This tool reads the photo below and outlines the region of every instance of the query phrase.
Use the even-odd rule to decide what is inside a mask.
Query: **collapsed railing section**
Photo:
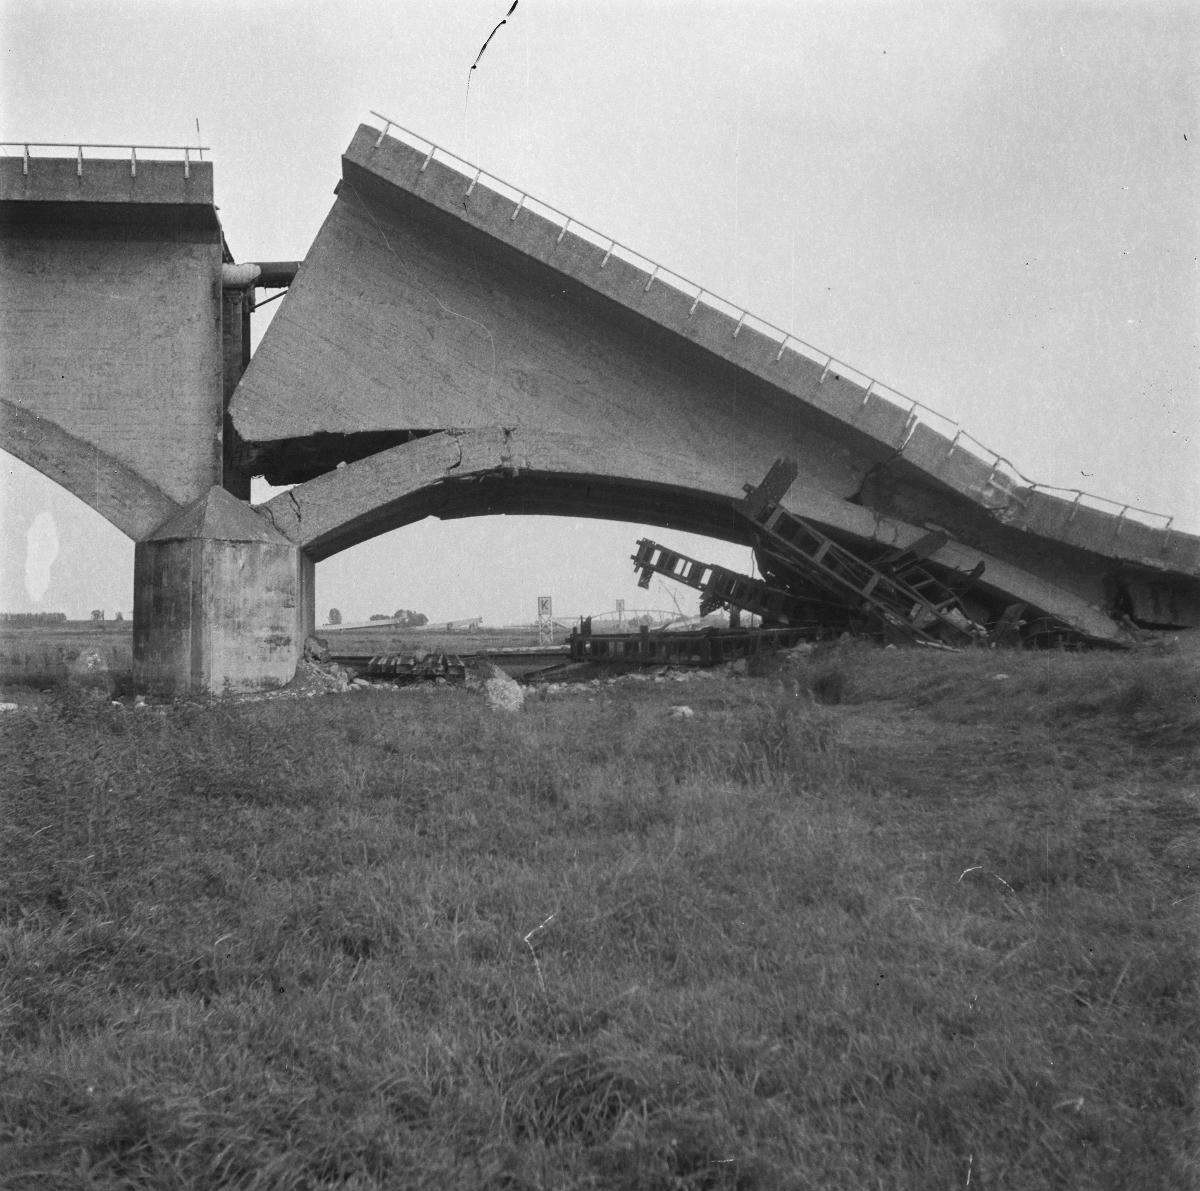
[[[75,150],[76,172],[77,177],[84,177],[85,153],[102,152],[92,160],[114,160],[113,150],[127,155],[131,177],[137,178],[138,153],[162,152],[181,153],[184,177],[189,178],[193,153],[197,154],[197,160],[203,160],[203,153],[210,150],[208,146],[180,146],[61,142],[11,141],[0,143],[0,149],[21,149],[23,176],[30,176],[33,165],[37,159],[30,149],[65,148]]]
[[[1022,501],[1012,489],[1019,484],[1031,491],[1074,495],[1073,507],[1092,507],[1106,514],[1116,510],[1116,534],[1125,520],[1143,521],[1151,527],[1170,530],[1174,517],[1090,493],[1032,481],[1007,459],[972,437],[954,419],[892,387],[790,332],[715,294],[691,280],[489,172],[376,111],[369,113],[384,123],[375,144],[378,148],[392,134],[425,155],[419,172],[423,172],[435,158],[468,180],[464,196],[470,196],[479,186],[514,203],[509,219],[515,222],[524,211],[532,211],[558,225],[560,244],[568,231],[603,251],[599,266],[603,270],[614,256],[644,273],[643,292],[648,292],[656,282],[664,282],[693,297],[688,315],[693,315],[701,304],[727,316],[734,324],[731,337],[736,339],[747,326],[777,343],[776,364],[788,351],[822,367],[822,382],[832,373],[850,380],[864,390],[863,407],[878,398],[909,413],[898,449],[903,453],[919,423],[954,434],[947,456],[964,450],[990,469],[989,485],[1003,476],[1007,500]]]

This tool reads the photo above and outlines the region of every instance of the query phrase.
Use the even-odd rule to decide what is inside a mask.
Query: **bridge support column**
[[[236,693],[282,686],[294,677],[305,634],[302,594],[306,569],[311,593],[312,565],[293,544],[248,505],[220,487],[212,487],[206,496],[171,518],[135,547],[134,604],[134,681],[139,691],[174,697]]]

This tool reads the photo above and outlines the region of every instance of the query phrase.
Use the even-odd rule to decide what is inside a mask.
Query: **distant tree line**
[[[373,614],[369,616],[369,621],[377,621],[392,620],[396,621],[399,627],[419,627],[428,624],[428,615],[411,610],[401,609],[390,615],[386,614]],[[330,608],[328,615],[327,624],[332,625],[340,625],[342,621],[342,614],[338,608]]]
[[[0,623],[12,625],[21,625],[36,626],[65,623],[68,617],[62,612],[36,612],[34,613],[0,613]]]
[[[396,622],[398,627],[419,627],[428,623],[427,615],[412,610],[400,609],[390,615],[384,614],[373,614],[368,618],[372,621],[390,620]]]

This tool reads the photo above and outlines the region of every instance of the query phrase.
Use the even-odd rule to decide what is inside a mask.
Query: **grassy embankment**
[[[474,692],[385,693],[137,713],[73,702],[4,718],[0,1185],[10,1188],[326,1187],[1182,1187],[1195,1182],[1196,926],[1200,902],[1200,677],[1183,659],[1063,655],[936,655],[852,648],[832,652],[787,676],[626,684],[530,704],[519,717],[490,716]],[[670,718],[673,702],[689,703],[693,719]]]

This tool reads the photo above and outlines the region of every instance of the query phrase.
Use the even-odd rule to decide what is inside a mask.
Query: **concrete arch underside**
[[[78,438],[45,417],[36,414],[6,399],[0,398],[0,447],[62,487],[98,513],[133,540],[140,540],[181,509],[181,505],[129,466],[115,459],[95,445]]]
[[[494,427],[437,433],[348,464],[280,494],[257,509],[315,563],[389,531],[431,516],[447,519],[494,514],[540,514],[621,520],[704,535],[743,545],[753,545],[752,527],[737,511],[747,477],[714,472],[711,459],[701,467],[684,456],[664,457],[633,446],[621,452],[619,460],[598,457],[593,447],[578,436],[519,428]],[[1098,639],[1115,638],[1118,626],[1093,599],[952,540],[931,557],[942,566],[967,572],[982,560],[986,568],[980,591],[1000,601],[1022,600]],[[806,485],[802,475],[782,501],[788,511],[810,520],[835,537],[859,546],[906,547],[920,539],[927,530],[837,497],[820,487]]]

